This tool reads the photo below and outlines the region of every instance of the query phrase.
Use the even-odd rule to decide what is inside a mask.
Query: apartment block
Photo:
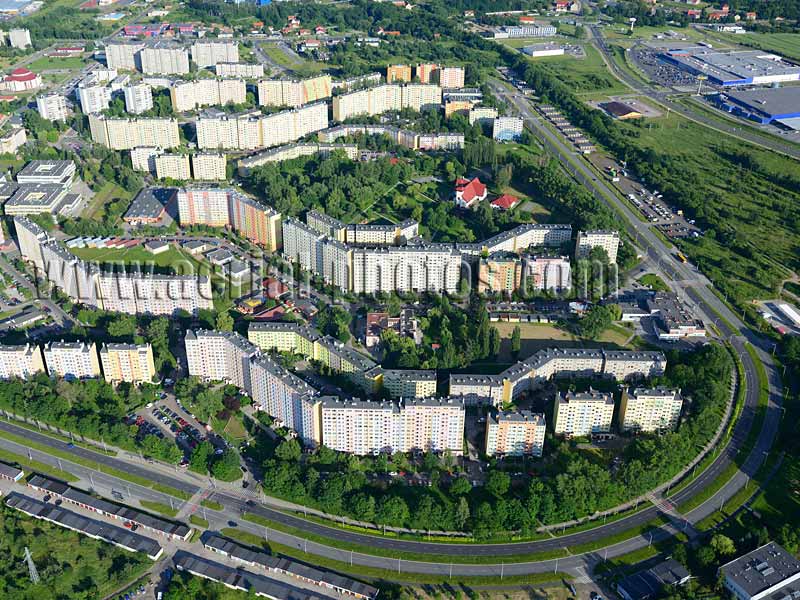
[[[133,170],[144,172],[155,173],[155,158],[162,153],[160,149],[155,147],[137,147],[130,150],[130,156]]]
[[[131,70],[135,70],[139,68],[139,53],[146,45],[141,42],[114,42],[106,44],[105,50],[107,66],[112,69]]]
[[[213,181],[226,179],[226,158],[224,154],[220,153],[199,153],[192,155],[191,159],[193,176],[195,180]]]
[[[554,419],[554,433],[570,436],[590,436],[594,434],[606,433],[610,432],[615,405],[612,393],[599,392],[591,389],[587,392],[563,392],[558,395],[555,402]]]
[[[206,381],[222,381],[235,385],[250,394],[252,390],[250,371],[250,361],[259,354],[258,348],[240,335],[230,332],[208,330],[187,331],[185,337],[185,345],[189,375],[199,376]]]
[[[139,60],[142,73],[147,74],[180,75],[190,73],[188,52],[182,47],[165,43],[158,42],[150,46],[147,46],[140,50],[139,55]]]
[[[440,68],[438,71],[438,85],[443,88],[448,89],[459,89],[464,87],[465,83],[465,70],[461,67],[445,67]]]
[[[373,294],[379,292],[440,292],[456,293],[461,274],[461,254],[452,247],[422,244],[417,246],[362,248],[355,248],[353,252],[353,292],[359,294]]]
[[[191,47],[191,58],[196,65],[201,68],[212,66],[218,63],[238,63],[239,59],[239,50],[238,43],[234,41],[196,41]]]
[[[169,178],[175,180],[184,181],[191,179],[190,162],[189,156],[185,154],[162,154],[154,158],[157,179],[164,179]]]
[[[44,364],[41,350],[38,345],[26,344],[24,345],[0,345],[0,380],[6,380],[14,378],[28,379],[38,373],[44,372]]]
[[[521,259],[516,254],[502,253],[497,253],[485,258],[480,258],[479,263],[477,289],[479,293],[494,293],[498,292],[510,294],[519,289],[521,284],[523,267]]]
[[[137,384],[153,382],[156,375],[152,346],[148,344],[132,344],[110,343],[102,345],[99,355],[105,380],[110,383],[124,382]]]
[[[496,117],[493,123],[493,138],[498,141],[509,141],[518,140],[522,135],[524,128],[524,123],[522,118],[518,117]]]
[[[449,452],[454,455],[461,455],[463,451],[464,419],[464,403],[457,399],[446,398],[442,399],[421,399],[407,400],[398,404],[391,402],[366,402],[351,400],[326,399],[321,403],[322,443],[335,450],[362,455],[399,452]]]
[[[523,273],[525,282],[529,289],[559,291],[570,289],[572,284],[570,259],[566,256],[555,257],[539,256],[526,256],[524,260],[524,269]]]
[[[482,124],[492,124],[498,115],[497,109],[492,107],[478,106],[470,107],[469,112],[469,121],[470,125],[474,125],[476,122]]]
[[[406,107],[416,111],[433,109],[441,105],[442,99],[442,88],[436,85],[418,84],[385,84],[340,95],[333,98],[333,120],[341,122],[353,117],[365,115],[371,116],[390,111],[399,111]]]
[[[616,263],[620,239],[619,232],[608,230],[592,230],[588,231],[579,231],[576,242],[576,249],[575,253],[577,259],[588,258],[593,248],[601,248],[606,251],[611,264]]]
[[[98,299],[97,306],[105,310],[133,314],[171,315],[183,311],[195,316],[200,309],[213,309],[213,299],[211,281],[209,277],[198,275],[167,275],[132,273],[103,273],[97,275],[96,282]]]
[[[19,148],[27,142],[27,135],[24,127],[18,126],[16,127],[12,126],[11,128],[0,133],[0,154],[15,154]]]
[[[330,75],[322,75],[303,80],[276,79],[259,81],[257,86],[259,106],[284,106],[297,108],[303,105],[320,101],[330,97],[332,93],[332,83]]]
[[[455,114],[459,114],[467,116],[471,110],[473,103],[468,100],[449,100],[444,103],[444,109],[445,117],[449,118]]]
[[[436,83],[438,79],[439,64],[425,63],[423,64],[418,64],[415,68],[415,76],[419,81],[421,83]]]
[[[44,349],[44,357],[48,372],[52,376],[61,377],[67,379],[74,379],[95,378],[101,375],[96,343],[72,342],[49,342]]]
[[[622,431],[645,432],[667,431],[675,429],[678,424],[682,408],[683,400],[679,389],[657,388],[637,388],[623,391],[619,414],[620,427]]]
[[[259,152],[238,160],[237,165],[238,173],[242,176],[248,176],[253,168],[266,164],[291,160],[304,156],[316,155],[327,156],[334,152],[341,151],[351,160],[355,160],[359,154],[358,145],[352,144],[296,143],[292,143]]]
[[[264,66],[261,64],[253,64],[234,62],[218,62],[215,66],[215,72],[218,77],[229,78],[255,79],[264,76]]]
[[[535,413],[528,411],[502,411],[494,415],[488,415],[487,420],[485,450],[487,456],[520,456],[529,455],[541,457],[543,453],[546,429],[545,417],[544,413]]]
[[[66,121],[68,114],[67,104],[65,96],[57,93],[48,93],[50,94],[41,95],[36,98],[37,110],[40,116],[44,119],[52,121]]]
[[[111,97],[111,88],[101,85],[88,85],[80,84],[76,91],[81,107],[83,113],[89,115],[99,113],[109,108]]]
[[[360,135],[369,136],[387,136],[396,144],[415,150],[427,151],[432,150],[455,150],[464,148],[464,135],[446,132],[420,133],[413,131],[385,125],[372,125],[346,124],[327,129],[318,133],[320,141],[330,143],[340,138]]]
[[[129,150],[139,147],[173,148],[180,145],[179,129],[177,120],[166,118],[136,118],[132,119],[118,118],[110,118],[100,115],[89,115],[89,122],[92,138],[94,142],[115,150]]]
[[[123,87],[126,110],[129,113],[138,115],[153,108],[153,103],[152,90],[150,86],[146,84],[141,83]]]
[[[386,79],[387,83],[398,82],[412,82],[412,68],[408,65],[388,65],[386,71]]]
[[[400,369],[384,369],[380,367],[375,367],[364,375],[375,382],[375,391],[385,390],[391,398],[428,398],[436,396],[437,388],[437,376],[435,370]]]
[[[174,82],[170,88],[170,96],[173,108],[177,112],[183,112],[190,111],[202,106],[222,106],[228,104],[243,104],[246,100],[246,85],[243,79],[200,79],[193,81]]]

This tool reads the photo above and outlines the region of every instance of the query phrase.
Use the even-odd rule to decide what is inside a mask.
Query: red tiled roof
[[[4,78],[8,81],[30,81],[36,78],[38,76],[26,68],[17,68]]]
[[[461,198],[466,202],[470,202],[475,198],[484,196],[486,193],[486,187],[477,177],[471,180],[461,179],[456,180],[456,191],[461,193]]]
[[[492,205],[501,208],[505,210],[509,210],[513,208],[519,202],[518,198],[512,195],[507,194],[503,194],[491,202]]]

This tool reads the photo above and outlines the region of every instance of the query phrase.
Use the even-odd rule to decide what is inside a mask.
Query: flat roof
[[[71,160],[32,160],[25,165],[17,174],[17,180],[21,181],[27,178],[38,178],[42,177],[49,178],[63,178],[72,174],[75,170],[75,163]]]
[[[791,554],[775,542],[768,543],[720,567],[719,571],[729,580],[751,597],[770,590],[777,591],[783,582],[795,578],[800,588],[800,562]]]
[[[33,207],[38,208],[47,207],[56,208],[65,194],[65,189],[62,185],[54,183],[20,183],[16,190],[8,200],[6,204],[7,207]]]
[[[772,117],[778,117],[786,115],[800,115],[800,86],[796,87],[766,88],[725,92],[725,96],[733,100],[737,103],[758,111]]]
[[[752,82],[754,78],[773,77],[800,77],[800,67],[794,65],[783,60],[778,55],[758,50],[723,52],[698,47],[686,49],[668,51],[666,55],[670,60],[693,71],[703,73],[721,82],[733,84],[739,83],[744,84]]]

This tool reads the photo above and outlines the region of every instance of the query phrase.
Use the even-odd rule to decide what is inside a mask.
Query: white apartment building
[[[489,415],[487,419],[485,452],[489,456],[518,456],[529,455],[542,457],[546,431],[545,415],[541,413],[533,413],[529,411],[518,411],[516,412],[500,412],[496,415]]]
[[[320,101],[330,97],[332,93],[332,83],[330,75],[321,75],[310,79],[300,80],[279,79],[273,80],[262,80],[258,82],[257,88],[259,105],[266,106],[285,106],[297,108],[303,105]]]
[[[19,148],[27,142],[27,135],[25,129],[21,127],[13,127],[7,131],[0,133],[0,154],[15,154]]]
[[[0,380],[6,380],[14,378],[28,379],[38,373],[44,372],[44,364],[41,350],[38,345],[26,344],[24,345],[0,345]]]
[[[496,117],[493,123],[493,139],[500,141],[509,141],[519,139],[523,132],[524,126],[523,118],[517,117]]]
[[[180,145],[179,129],[177,120],[166,118],[136,118],[132,119],[116,118],[107,118],[101,115],[89,115],[89,122],[92,138],[94,142],[115,150],[129,150],[139,147],[173,148]]]
[[[102,345],[99,355],[105,380],[110,383],[128,382],[136,384],[153,382],[156,375],[152,346],[148,344],[131,344],[111,343]]]
[[[222,180],[226,180],[226,158],[225,154],[219,153],[198,153],[191,156],[193,179],[198,180],[209,181]]]
[[[663,375],[666,368],[666,359],[662,352],[654,351],[619,351],[605,350],[604,355],[604,371],[605,375],[620,381]]]
[[[477,122],[483,124],[493,123],[498,116],[498,112],[496,108],[483,106],[477,106],[471,108],[469,112],[469,121],[470,125],[474,125]]]
[[[440,67],[438,70],[438,80],[439,86],[446,89],[463,88],[465,84],[465,70],[461,67]]]
[[[90,343],[78,342],[50,342],[45,346],[44,357],[48,372],[52,376],[61,377],[65,379],[79,379],[100,377],[100,364],[98,359],[97,346],[94,342]]]
[[[239,59],[239,50],[238,43],[234,41],[196,41],[191,47],[191,58],[196,65],[201,68],[212,66],[218,63],[238,63]]]
[[[322,243],[324,236],[309,226],[291,217],[287,217],[283,222],[282,230],[283,244],[283,254],[290,262],[298,264],[307,271],[318,273],[322,273]]]
[[[435,245],[365,248],[354,248],[353,253],[353,293],[372,294],[383,291],[414,292],[428,291],[438,293],[445,292],[456,293],[461,273],[461,253],[451,247]]]
[[[588,231],[579,231],[576,242],[576,259],[588,258],[592,249],[597,247],[605,250],[608,255],[609,261],[612,264],[616,263],[620,240],[619,231],[603,230],[592,230]]]
[[[264,76],[264,66],[261,64],[253,64],[233,62],[218,62],[215,66],[215,72],[218,77],[231,78],[254,79]]]
[[[399,111],[406,107],[418,111],[432,109],[441,105],[442,99],[442,88],[436,85],[418,84],[385,84],[333,97],[333,119],[340,122],[353,117],[363,115],[371,116],[390,111]]]
[[[206,225],[216,227],[223,227],[230,224],[229,209],[229,198],[230,190],[222,188],[193,188],[180,189],[177,196],[179,221],[182,226],[195,225]]]
[[[558,395],[555,402],[554,418],[555,422],[554,433],[570,436],[589,436],[596,434],[610,432],[615,404],[613,394],[595,391],[591,389],[587,392],[565,392]]]
[[[678,424],[682,408],[683,400],[679,389],[655,388],[637,388],[622,393],[619,420],[622,431],[647,432],[674,430]]]
[[[560,291],[570,289],[572,284],[570,259],[566,256],[554,257],[527,256],[524,260],[524,267],[523,276],[527,286],[537,290],[545,290]]]
[[[264,116],[261,120],[262,145],[268,147],[286,144],[328,127],[328,105],[324,102],[318,102],[313,104],[306,104],[299,108]]]
[[[190,160],[189,155],[183,154],[162,154],[154,158],[156,177],[160,179],[164,179],[168,178],[180,181],[185,181],[191,179]]]
[[[198,275],[119,274],[100,273],[96,276],[96,285],[98,298],[97,305],[104,310],[134,314],[173,315],[180,311],[185,311],[195,316],[200,309],[213,309],[213,298],[210,277]]]
[[[25,49],[31,47],[32,43],[29,29],[15,28],[8,31],[8,42],[11,47],[17,49]]]
[[[83,113],[89,115],[99,113],[109,108],[111,97],[111,91],[109,87],[89,84],[89,85],[80,84],[76,91],[81,107]]]
[[[222,106],[228,104],[243,104],[246,100],[246,85],[243,79],[201,79],[196,81],[176,82],[170,88],[170,96],[173,108],[177,112],[185,112],[204,106]]]
[[[141,83],[124,87],[124,95],[126,111],[132,114],[140,114],[153,108],[152,88],[148,84]]]
[[[25,216],[14,216],[14,224],[21,257],[26,261],[32,263],[41,273],[44,269],[44,261],[42,251],[42,245],[46,243],[49,237],[46,231],[36,223]]]
[[[44,119],[52,121],[66,121],[68,114],[67,104],[65,96],[57,93],[50,93],[45,95],[41,95],[36,98],[37,110],[40,116]]]
[[[250,374],[250,361],[259,354],[258,348],[243,337],[233,332],[206,330],[191,331],[187,330],[185,338],[185,345],[189,375],[197,376],[206,381],[222,381],[235,385],[250,394],[252,390]]]
[[[106,44],[105,50],[107,66],[111,69],[135,70],[139,67],[138,54],[146,45],[141,42],[114,42]]]
[[[130,155],[133,169],[137,171],[155,173],[155,158],[162,153],[159,148],[151,147],[137,147],[130,150]]]
[[[391,402],[365,402],[353,400],[324,399],[321,404],[322,426],[322,443],[331,449],[361,455],[417,451],[449,452],[461,456],[463,449],[464,421],[464,402],[456,398],[407,400],[398,404]]]
[[[157,43],[150,46],[144,47],[139,53],[139,59],[142,73],[147,74],[183,75],[190,72],[188,52],[182,47],[161,43]]]

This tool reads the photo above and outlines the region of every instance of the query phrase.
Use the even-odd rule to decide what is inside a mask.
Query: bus
[[[685,264],[688,263],[688,259],[687,258],[683,253],[679,252],[677,254],[677,258],[683,263]]]

